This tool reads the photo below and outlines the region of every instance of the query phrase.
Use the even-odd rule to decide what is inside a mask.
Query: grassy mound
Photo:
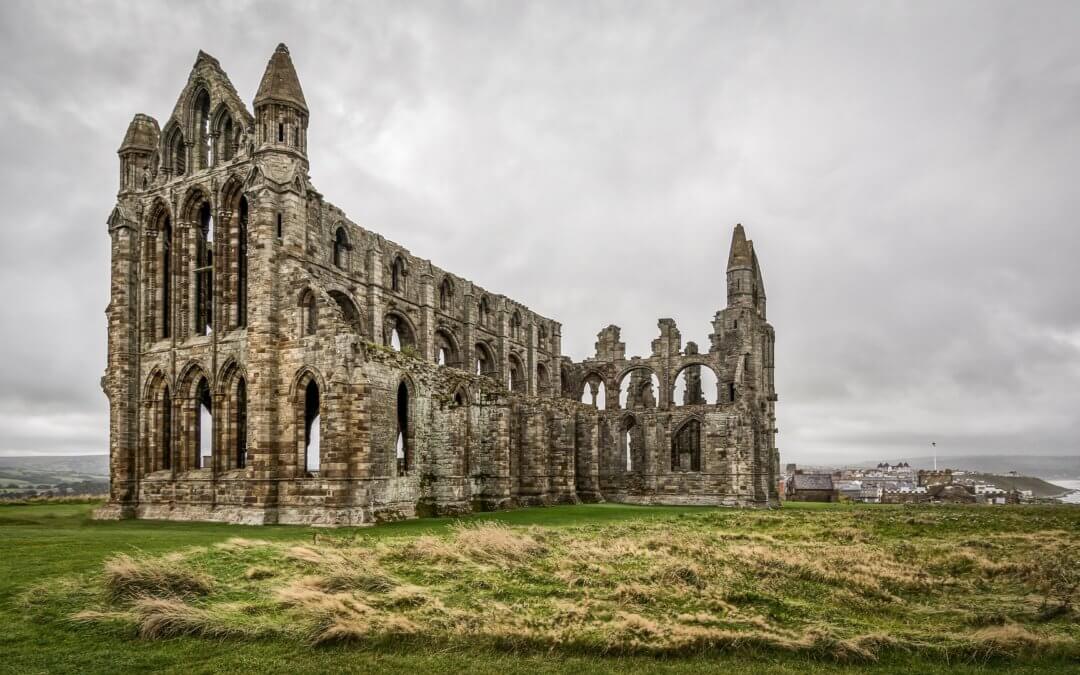
[[[154,638],[197,636],[216,639],[272,638],[301,645],[350,644],[373,648],[405,644],[438,648],[624,656],[684,656],[714,653],[787,654],[823,661],[867,663],[892,653],[965,663],[1052,657],[1080,658],[1080,624],[1074,607],[1080,544],[1080,509],[922,509],[805,509],[770,512],[714,511],[683,513],[671,517],[553,527],[515,527],[488,521],[461,522],[444,532],[381,536],[378,529],[324,534],[302,544],[241,539],[154,556],[114,556],[99,571],[40,586],[22,596],[27,606],[47,614],[62,606],[70,620]]]

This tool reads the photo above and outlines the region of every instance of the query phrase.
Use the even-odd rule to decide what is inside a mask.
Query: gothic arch
[[[606,409],[608,404],[607,399],[610,389],[604,377],[596,370],[591,370],[584,374],[578,391],[577,400],[595,407],[601,410]],[[592,401],[585,401],[587,391]],[[604,402],[601,406],[601,398]]]
[[[399,252],[393,257],[390,267],[390,287],[392,291],[403,294],[407,292],[407,286],[408,268],[404,258]]]
[[[233,112],[225,102],[221,102],[216,107],[211,116],[210,128],[213,137],[215,165],[221,161],[229,161],[235,157],[239,149],[239,137],[243,122]]]
[[[451,406],[468,406],[471,402],[471,395],[467,387],[460,384],[454,388],[450,398]]]
[[[546,395],[550,393],[551,389],[550,375],[548,367],[542,362],[538,362],[536,365],[536,386],[538,395]]]
[[[720,377],[709,363],[697,359],[692,359],[682,363],[673,373],[668,385],[668,401],[671,406],[717,404],[720,399]],[[680,382],[680,376],[686,373],[682,380],[684,385],[682,394],[678,391]],[[697,373],[697,383],[693,381],[691,376]],[[701,377],[707,371],[709,377]]]
[[[193,141],[195,155],[192,168],[196,171],[210,167],[214,163],[213,150],[211,146],[211,137],[213,132],[211,122],[212,114],[212,102],[209,90],[205,82],[200,81],[191,91],[190,102],[187,110],[188,120],[186,127]]]
[[[515,308],[511,316],[510,323],[510,329],[511,339],[520,340],[522,336],[522,316],[519,310]]]
[[[298,475],[314,474],[321,470],[322,459],[326,456],[328,440],[323,432],[327,426],[323,417],[328,394],[326,384],[318,370],[310,366],[302,366],[295,375],[290,390],[290,397],[293,403],[292,418],[296,447],[296,463]]]
[[[303,393],[303,388],[308,380],[314,380],[319,388],[322,395],[325,396],[328,391],[326,382],[321,373],[315,366],[305,365],[299,368],[294,375],[290,384],[289,394],[292,399]]]
[[[448,312],[452,311],[454,299],[454,285],[453,281],[449,275],[444,275],[439,286],[439,307],[441,311]]]
[[[690,415],[678,425],[671,435],[671,471],[681,471],[700,472],[702,467],[703,419],[697,415]]]
[[[349,253],[352,249],[347,230],[343,223],[339,223],[335,230],[334,239],[332,243],[332,262],[335,267],[347,271],[350,266]]]
[[[155,367],[148,376],[142,394],[143,423],[140,433],[141,472],[145,474],[157,471],[171,469],[173,465],[174,449],[173,439],[175,434],[173,392],[168,377],[162,369]]]
[[[181,368],[176,379],[176,387],[178,395],[189,397],[194,395],[193,389],[196,385],[200,377],[205,378],[209,381],[209,377],[206,370],[198,361],[190,360]]]
[[[329,296],[333,300],[340,311],[342,316],[342,320],[359,335],[363,335],[363,317],[359,304],[352,295],[343,289],[336,287],[327,290]]]
[[[218,379],[218,399],[224,408],[216,412],[221,428],[219,435],[222,452],[219,467],[226,470],[244,468],[247,464],[248,407],[248,387],[245,371],[235,358],[230,357],[219,370]]]
[[[149,400],[154,396],[155,389],[163,384],[171,389],[173,384],[168,376],[160,366],[154,366],[147,377],[142,390],[141,396],[144,401]]]
[[[217,439],[218,425],[214,424],[215,407],[214,384],[208,371],[195,361],[191,361],[186,364],[178,378],[174,404],[179,413],[179,419],[174,420],[178,434],[174,437],[176,465],[179,470],[204,469],[210,467],[217,457]]]
[[[234,382],[237,377],[246,378],[246,373],[244,368],[235,357],[229,356],[219,368],[217,373],[216,380],[219,394],[225,394],[230,386]]]
[[[183,130],[175,119],[170,119],[162,130],[160,154],[161,160],[161,168],[163,172],[174,177],[187,174],[186,157],[186,145]]]
[[[647,364],[637,364],[628,366],[618,373],[615,380],[618,394],[619,407],[624,409],[639,408],[658,408],[660,403],[661,388],[663,384],[655,370]],[[634,372],[648,373],[643,381],[635,381]],[[635,387],[635,391],[630,391],[631,386]]]
[[[185,192],[183,197],[180,202],[182,206],[180,210],[181,219],[186,222],[197,220],[200,209],[204,203],[209,204],[211,208],[211,214],[214,213],[215,205],[213,201],[211,193],[206,187],[201,184],[192,184]]]
[[[395,388],[394,397],[395,424],[394,451],[396,476],[406,476],[416,468],[415,448],[416,444],[415,421],[416,416],[414,411],[417,392],[415,384],[408,375],[402,375]]]
[[[485,328],[489,328],[491,321],[491,308],[489,298],[487,294],[482,294],[478,302],[478,314],[477,321],[479,325]]]
[[[397,333],[399,345],[402,351],[407,348],[416,349],[417,345],[416,337],[417,333],[410,319],[402,312],[395,310],[385,312],[383,323],[383,343],[387,346],[392,346],[394,333]]]
[[[457,339],[453,331],[449,326],[441,325],[434,332],[434,348],[433,352],[436,364],[452,367],[460,367],[460,351]]]
[[[646,453],[644,427],[636,415],[632,413],[624,413],[619,421],[619,438],[618,443],[619,455],[616,459],[615,465],[624,472],[640,472],[645,460]]]
[[[525,366],[519,354],[511,353],[508,358],[507,388],[512,391],[520,393],[526,393],[528,388]]]
[[[474,351],[474,363],[473,374],[494,377],[498,375],[498,365],[495,359],[492,349],[483,341],[479,341],[475,344]]]
[[[297,309],[298,319],[297,326],[299,338],[315,335],[318,329],[318,300],[314,290],[310,287],[304,287],[300,292],[297,298]]]

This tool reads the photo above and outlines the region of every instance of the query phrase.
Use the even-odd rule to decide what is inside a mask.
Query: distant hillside
[[[965,474],[964,478],[970,477],[990,483],[1001,489],[1010,490],[1031,490],[1033,495],[1037,497],[1058,497],[1070,492],[1069,489],[1035,477],[1019,476],[1015,477],[981,473]]]
[[[40,496],[100,495],[107,493],[109,488],[108,467],[108,457],[104,455],[62,456],[45,457],[41,456],[0,457],[0,499],[18,499]]]
[[[937,463],[940,468],[949,468],[1000,475],[1005,475],[1012,471],[1025,476],[1036,476],[1045,480],[1062,479],[1080,479],[1080,456],[1037,456],[1017,454],[1018,455],[977,455],[961,457],[942,455],[938,457]],[[883,461],[893,463],[906,462],[916,468],[928,469],[933,467],[933,457],[890,458]],[[875,467],[879,461],[869,461],[858,464],[860,466]]]
[[[0,468],[14,468],[28,470],[66,472],[107,477],[109,473],[109,455],[100,455],[44,456],[0,456]]]

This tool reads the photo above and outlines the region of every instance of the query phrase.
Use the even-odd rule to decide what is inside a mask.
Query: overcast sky
[[[107,452],[107,405],[98,383],[105,364],[109,261],[106,222],[117,192],[119,145],[132,114],[144,111],[164,124],[200,48],[217,57],[248,105],[277,42],[288,43],[311,110],[309,137],[312,182],[357,222],[452,270],[562,322],[564,352],[578,361],[591,353],[597,332],[610,322],[622,326],[628,354],[647,354],[660,316],[676,318],[684,340],[707,344],[711,315],[725,304],[725,265],[732,226],[743,222],[761,260],[776,337],[779,438],[782,461],[845,461],[924,455],[933,439],[945,453],[1076,454],[1080,445],[1080,2],[707,2],[261,3],[71,3],[6,1],[0,4],[0,191],[7,214],[0,229],[0,454]]]

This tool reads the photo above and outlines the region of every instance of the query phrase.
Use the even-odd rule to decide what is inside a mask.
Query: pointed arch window
[[[161,406],[161,429],[160,434],[161,470],[170,470],[172,466],[172,401],[168,385],[164,385]]]
[[[401,293],[405,292],[406,288],[406,282],[407,270],[403,258],[399,255],[394,258],[391,270],[391,287],[393,291]]]
[[[204,201],[199,211],[199,224],[196,235],[195,304],[195,323],[196,333],[200,335],[207,335],[212,332],[213,324],[212,318],[213,306],[213,250],[214,224],[210,203]]]
[[[397,475],[402,476],[407,475],[413,464],[410,420],[411,422],[409,392],[408,387],[403,380],[399,385],[397,391],[396,417],[397,425],[397,430],[395,442],[395,452]]]
[[[236,150],[236,139],[232,117],[226,114],[222,123],[219,142],[221,147],[221,156],[223,160],[230,160],[235,156]]]
[[[304,466],[306,471],[314,473],[319,471],[321,466],[321,426],[320,393],[316,380],[312,379],[307,384],[304,394],[303,421],[303,434]]]
[[[185,148],[184,138],[178,130],[174,135],[170,150],[172,157],[172,168],[174,176],[182,176],[186,174]]]
[[[488,326],[490,322],[490,306],[488,298],[485,294],[480,299],[478,306],[478,316],[479,324],[484,327]]]
[[[634,471],[637,464],[643,456],[644,452],[643,443],[644,439],[640,429],[637,424],[637,420],[632,416],[627,416],[624,420],[622,426],[622,459],[625,471],[630,472]]]
[[[509,360],[508,388],[512,391],[520,393],[525,393],[527,389],[527,385],[524,368],[520,359],[517,355],[511,354]]]
[[[164,215],[162,226],[162,243],[161,276],[160,280],[161,288],[161,305],[160,309],[161,335],[162,339],[171,337],[171,316],[172,312],[171,301],[171,285],[173,265],[172,257],[173,233],[170,216]]]
[[[672,471],[692,471],[696,472],[701,470],[701,422],[695,418],[691,418],[678,430],[672,438],[671,447],[671,461]]]
[[[450,311],[453,301],[454,290],[452,281],[448,277],[444,277],[440,285],[439,305],[441,310],[446,311]]]
[[[196,402],[197,412],[196,419],[194,468],[199,469],[211,467],[214,452],[214,444],[215,436],[214,432],[213,403],[209,385],[207,379],[201,378],[196,389]]]
[[[538,363],[536,368],[537,384],[536,382],[537,392],[541,395],[546,395],[550,393],[550,385],[548,371],[545,365],[541,363]]]
[[[334,266],[344,270],[347,266],[347,253],[350,247],[344,227],[339,227],[336,232],[333,248],[333,262]]]
[[[242,376],[238,381],[236,388],[236,431],[235,464],[236,468],[241,469],[246,468],[247,442],[247,398],[246,383]]]
[[[310,289],[306,289],[301,295],[299,307],[301,316],[301,330],[300,332],[302,336],[311,336],[316,334],[317,328],[317,306],[314,293]]]
[[[521,339],[522,318],[519,311],[515,310],[511,317],[511,327],[510,325],[511,337],[514,339]]]
[[[213,154],[210,135],[210,98],[208,92],[203,88],[196,97],[194,106],[196,141],[198,153],[197,167],[201,169],[209,167],[213,164]]]
[[[247,327],[248,296],[248,262],[247,258],[249,209],[246,197],[242,196],[239,202],[236,256],[237,276],[237,327]]]

